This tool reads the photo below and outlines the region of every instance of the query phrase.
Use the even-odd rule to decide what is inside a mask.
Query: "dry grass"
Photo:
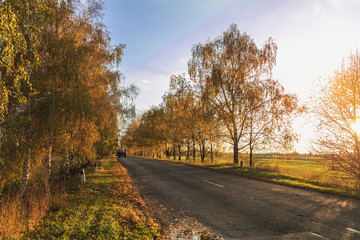
[[[24,230],[23,228],[23,224],[21,224],[21,205],[20,196],[16,196],[10,197],[9,196],[4,198],[3,197],[0,212],[0,238],[4,239],[12,237],[17,237],[20,232]]]
[[[24,236],[29,239],[137,239],[156,239],[160,238],[159,228],[157,224],[144,209],[144,203],[132,186],[131,181],[122,167],[117,161],[114,155],[103,159],[103,165],[96,171],[91,168],[86,168],[86,184],[80,184],[78,179],[69,182],[69,185],[73,186],[67,198],[68,206],[62,207],[57,211],[53,211],[40,221],[33,231],[30,231]]]
[[[24,194],[19,194],[19,185],[7,186],[0,200],[0,239],[55,239],[61,237],[65,239],[148,239],[160,238],[159,226],[144,210],[144,203],[132,186],[131,181],[126,172],[113,156],[103,160],[104,164],[97,172],[87,169],[87,183],[81,186],[78,174],[68,179],[53,181],[49,185],[45,180],[44,172],[41,165],[35,169],[39,170],[31,176],[27,189]],[[55,177],[57,173],[53,172]]]
[[[33,229],[34,226],[46,215],[49,210],[52,211],[63,207],[66,202],[65,183],[61,181],[54,183],[50,186],[44,179],[44,172],[40,166],[40,170],[29,179],[29,183],[26,190],[23,194],[20,194],[18,185],[15,184],[7,187],[6,191],[2,194],[0,206],[0,239],[14,239],[21,238],[23,233]]]

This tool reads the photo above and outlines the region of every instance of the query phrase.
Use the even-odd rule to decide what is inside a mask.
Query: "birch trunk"
[[[238,145],[237,135],[236,134],[235,139],[233,145],[233,161],[234,165],[238,166],[239,162],[238,153],[239,150]]]
[[[174,143],[173,150],[173,160],[176,160],[176,147]]]
[[[253,161],[253,148],[250,144],[250,152],[249,157],[250,159],[249,163],[251,169],[252,168],[254,164]]]
[[[249,146],[249,151],[250,149],[249,158],[249,165],[251,169],[253,166],[253,119],[251,116],[250,121],[250,129]]]
[[[190,142],[188,142],[187,145],[187,149],[186,160],[188,161],[190,158]]]
[[[181,161],[181,146],[179,143],[178,148],[178,160]]]
[[[51,142],[48,150],[48,155],[46,159],[45,166],[46,164],[46,166],[47,177],[48,181],[51,175],[52,158],[52,145]]]
[[[66,149],[66,163],[65,165],[66,169],[66,173],[69,177],[70,171],[70,163],[69,154],[69,150],[67,146]]]
[[[23,163],[23,167],[22,182],[20,188],[21,195],[24,191],[25,191],[28,183],[29,172],[30,164],[30,148],[28,148],[28,153],[25,155]]]
[[[202,143],[202,147],[200,144],[200,149],[201,161],[203,164],[205,157],[205,145],[206,144]]]

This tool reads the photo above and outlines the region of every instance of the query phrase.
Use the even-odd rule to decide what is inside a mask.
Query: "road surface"
[[[181,212],[190,217],[195,219],[222,237],[228,239],[340,239],[360,239],[360,200],[347,198],[279,185],[219,172],[213,170],[162,161],[131,157],[120,159],[120,163],[126,168],[135,185],[139,190],[142,197],[173,212]]]

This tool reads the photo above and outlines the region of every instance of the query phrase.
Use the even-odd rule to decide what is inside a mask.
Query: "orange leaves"
[[[169,90],[164,96],[161,108],[165,109],[160,121],[151,118],[152,110],[145,113],[140,123],[131,134],[133,134],[133,143],[158,151],[160,143],[153,138],[157,131],[150,131],[152,126],[161,124],[165,139],[162,143],[168,149],[169,143],[180,152],[183,145],[187,145],[187,159],[189,155],[190,144],[192,144],[194,153],[197,144],[205,157],[205,149],[209,147],[212,154],[214,145],[221,141],[225,142],[230,141],[234,147],[234,164],[238,161],[237,154],[240,149],[248,148],[252,150],[257,143],[266,141],[261,140],[256,143],[257,137],[273,134],[275,129],[285,129],[280,126],[285,125],[287,130],[290,122],[288,116],[297,110],[297,100],[295,96],[283,94],[283,88],[278,82],[271,79],[271,71],[276,61],[277,46],[270,37],[261,49],[257,47],[254,40],[248,35],[239,31],[236,25],[232,24],[229,29],[213,40],[193,46],[192,51],[192,57],[188,63],[188,72],[191,82],[186,78],[185,74],[171,76]],[[287,136],[292,134],[286,130]]]
[[[360,109],[360,55],[358,51],[353,54],[351,54],[338,71],[321,82],[318,91],[312,96],[312,111],[318,119],[316,130],[317,135],[314,140],[314,148],[331,160],[335,161],[339,165],[341,169],[354,177],[359,179],[360,173],[360,147],[358,131],[358,124]]]
[[[1,162],[6,162],[5,166],[12,170],[9,163],[14,162],[13,157],[22,159],[28,146],[32,147],[34,152],[40,152],[51,143],[54,147],[56,165],[63,167],[64,162],[72,167],[112,152],[117,143],[119,123],[118,119],[119,115],[124,116],[132,111],[131,99],[137,94],[136,87],[121,86],[122,76],[120,72],[114,70],[114,66],[120,63],[123,52],[124,44],[112,48],[108,31],[104,31],[104,25],[98,23],[102,7],[99,1],[91,1],[92,6],[72,4],[72,1],[38,0],[31,1],[19,0],[0,2],[0,60],[0,65],[6,68],[0,77],[0,122],[2,131],[1,140],[1,152],[17,152],[10,156],[2,156]],[[2,118],[9,107],[7,118]],[[32,163],[43,159],[31,159]],[[70,162],[68,156],[73,156]],[[41,155],[33,154],[37,158]]]

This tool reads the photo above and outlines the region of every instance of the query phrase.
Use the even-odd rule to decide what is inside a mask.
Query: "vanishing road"
[[[360,239],[360,200],[329,195],[250,179],[206,169],[161,161],[131,157],[119,160],[128,171],[133,181],[143,197],[174,212],[181,212],[199,222],[224,238],[247,239],[331,239],[337,240],[344,239]],[[277,236],[269,238],[265,236]]]

